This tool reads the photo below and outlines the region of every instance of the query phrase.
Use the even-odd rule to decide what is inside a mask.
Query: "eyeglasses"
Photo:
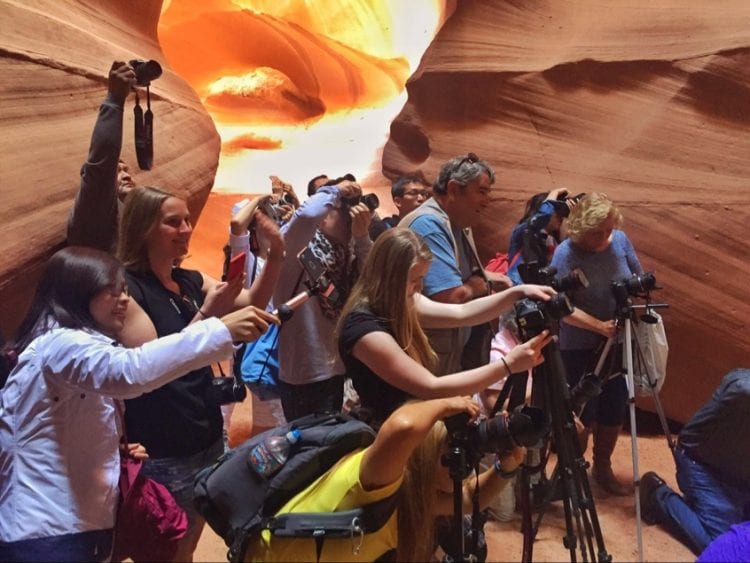
[[[411,190],[405,191],[403,195],[405,196],[414,197],[420,197],[428,198],[429,196],[429,190],[413,189]]]

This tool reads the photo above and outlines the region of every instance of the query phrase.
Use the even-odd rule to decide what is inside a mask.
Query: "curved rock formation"
[[[750,276],[750,254],[744,232],[750,224],[750,134],[750,3],[739,0],[708,6],[687,1],[607,2],[592,1],[530,2],[462,1],[425,54],[420,67],[407,84],[409,101],[391,127],[391,138],[383,153],[383,172],[390,177],[418,169],[432,179],[445,159],[472,150],[496,166],[498,194],[477,232],[485,258],[507,248],[509,232],[522,213],[524,201],[534,193],[564,186],[573,191],[604,191],[620,204],[626,220],[625,228],[637,248],[645,268],[653,270],[664,289],[653,296],[671,305],[664,315],[671,344],[669,377],[661,394],[669,416],[684,420],[705,400],[726,370],[750,361],[749,305],[746,284]]]
[[[0,171],[0,188],[2,192],[0,254],[0,329],[6,338],[20,321],[45,259],[64,242],[65,225],[78,185],[79,170],[85,159],[98,108],[105,95],[107,73],[113,60],[154,59],[161,61],[165,74],[152,85],[152,108],[155,118],[153,171],[137,171],[133,140],[132,98],[126,103],[123,157],[130,165],[139,183],[161,186],[187,197],[192,213],[198,216],[212,185],[218,163],[220,141],[213,123],[192,89],[168,66],[155,36],[162,4],[157,0],[130,0],[114,2],[87,0],[72,2],[45,1],[28,3],[0,0],[0,18],[3,22],[0,51],[3,78],[0,88],[0,150],[3,156]]]

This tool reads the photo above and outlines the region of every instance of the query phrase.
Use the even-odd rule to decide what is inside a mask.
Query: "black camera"
[[[514,306],[517,323],[522,341],[527,341],[540,333],[546,328],[551,328],[562,318],[572,313],[574,309],[568,297],[563,293],[558,293],[545,302],[532,300],[528,298],[517,301]]]
[[[148,61],[135,59],[129,61],[129,65],[133,68],[136,76],[136,85],[141,86],[149,86],[151,81],[158,79],[162,74],[162,67],[156,60],[149,60]]]
[[[550,266],[540,268],[537,262],[519,263],[518,270],[524,283],[544,285],[550,286],[559,292],[573,291],[589,287],[589,282],[582,270],[577,267],[564,276],[560,277],[554,277],[557,273],[557,269]]]
[[[622,280],[611,283],[611,290],[618,304],[619,303],[626,303],[629,297],[646,297],[652,289],[657,289],[655,277],[653,273],[645,273],[641,275],[634,274],[630,277]]]
[[[243,382],[236,377],[223,377],[213,377],[211,383],[206,392],[206,399],[209,404],[215,406],[220,406],[231,403],[244,401],[247,395],[247,390]]]
[[[546,413],[541,408],[521,405],[508,415],[499,414],[491,418],[470,423],[468,413],[460,413],[444,419],[449,436],[449,443],[451,447],[462,447],[466,452],[467,465],[474,466],[485,453],[494,453],[503,454],[509,452],[516,447],[523,446],[529,447],[539,442],[549,431],[549,419]]]
[[[567,218],[570,213],[570,207],[568,203],[570,201],[575,205],[579,203],[582,198],[587,194],[585,193],[580,193],[574,196],[569,196],[566,194],[559,195],[553,202],[553,207],[558,215],[563,218]]]
[[[379,206],[379,199],[376,194],[372,193],[368,194],[364,194],[360,196],[356,196],[348,198],[342,198],[343,205],[351,207],[359,204],[360,203],[364,203],[371,212],[376,210]]]

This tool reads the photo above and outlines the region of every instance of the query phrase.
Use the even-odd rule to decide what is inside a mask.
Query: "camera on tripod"
[[[444,419],[449,438],[448,443],[451,450],[457,447],[465,451],[465,466],[463,474],[468,475],[484,454],[490,453],[505,454],[520,446],[528,447],[535,444],[549,433],[549,418],[542,409],[521,405],[508,415],[499,414],[491,418],[470,423],[468,414],[460,413]],[[448,464],[444,459],[444,466]]]
[[[514,306],[515,307],[516,321],[519,328],[519,335],[522,341],[526,342],[546,329],[556,327],[558,321],[573,312],[574,308],[569,299],[565,293],[557,293],[548,302],[536,301],[528,298],[517,301]]]
[[[519,263],[518,270],[524,283],[550,286],[558,292],[566,292],[589,288],[589,282],[582,270],[576,268],[564,276],[560,277],[556,277],[557,269],[551,266],[541,267],[538,262]]]
[[[648,297],[650,290],[657,289],[655,275],[650,272],[639,275],[634,274],[630,277],[617,281],[611,283],[611,290],[618,304],[625,303],[631,297]]]

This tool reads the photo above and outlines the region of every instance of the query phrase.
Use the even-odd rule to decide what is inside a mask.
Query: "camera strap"
[[[146,102],[147,108],[145,114],[141,106],[138,91],[135,92],[134,121],[134,132],[137,161],[140,169],[145,170],[151,170],[153,163],[153,115],[150,105],[150,88],[146,85]]]

